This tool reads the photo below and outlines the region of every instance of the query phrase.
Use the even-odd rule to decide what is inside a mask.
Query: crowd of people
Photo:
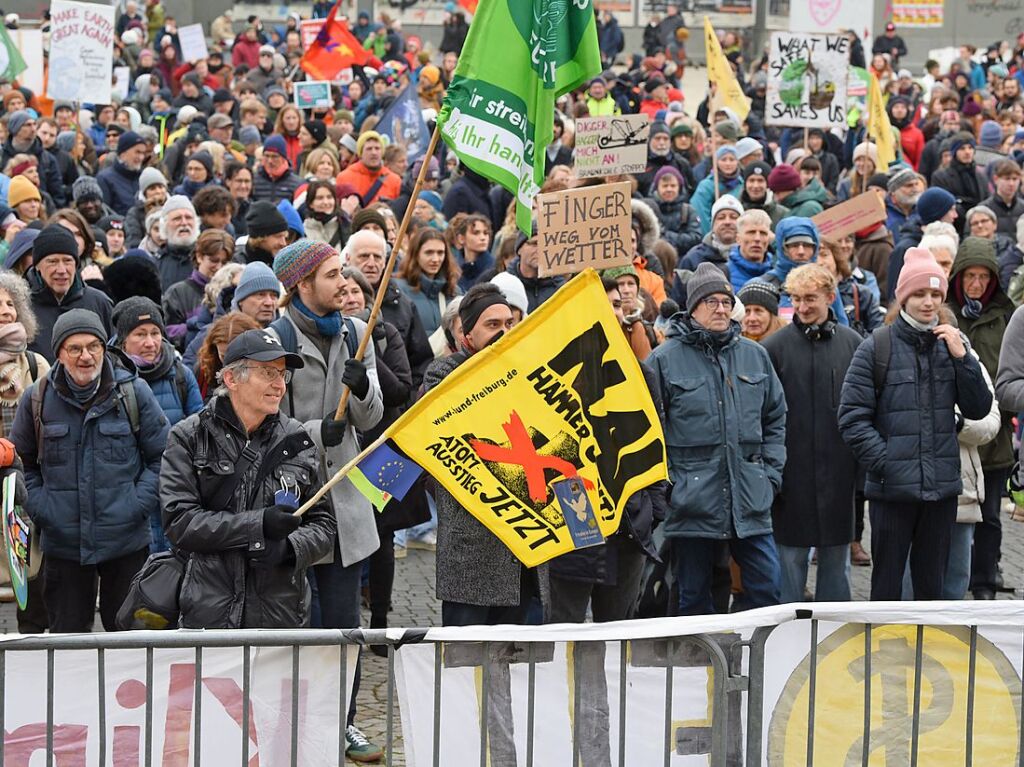
[[[14,444],[21,500],[39,545],[20,631],[89,632],[98,611],[105,630],[122,628],[116,614],[151,554],[168,551],[188,562],[180,588],[180,626],[357,628],[364,605],[372,628],[387,627],[396,561],[411,545],[437,549],[436,587],[445,625],[575,621],[718,612],[794,601],[851,599],[850,567],[871,566],[873,599],[991,599],[1001,588],[1001,504],[1017,480],[1014,415],[1024,408],[1024,238],[1021,166],[1024,161],[1024,40],[963,49],[948,71],[929,61],[919,76],[901,66],[907,48],[891,27],[876,39],[870,63],[857,40],[850,60],[879,74],[900,156],[884,168],[859,116],[829,130],[777,129],[764,124],[767,61],[746,62],[736,34],[721,42],[752,105],[749,115],[686,100],[680,87],[688,30],[675,7],[644,30],[644,53],[630,54],[612,13],[597,16],[604,72],[558,100],[543,192],[624,180],[632,184],[631,264],[602,272],[607,298],[663,418],[670,480],[631,496],[619,529],[607,542],[528,569],[443,487],[425,479],[379,514],[350,482],[341,482],[301,518],[291,512],[429,390],[551,298],[565,279],[540,276],[537,234],[517,229],[513,195],[465,166],[442,143],[434,157],[413,157],[378,129],[381,116],[406,88],[414,88],[432,130],[468,31],[465,15],[450,6],[437,51],[390,18],[358,14],[351,31],[384,62],[380,69],[355,68],[351,84],[334,88],[334,107],[300,110],[291,101],[303,48],[296,13],[279,26],[222,15],[211,27],[208,59],[182,62],[177,26],[157,0],[127,1],[117,20],[116,57],[132,74],[127,100],[109,104],[53,103],[14,82],[0,82],[0,435]],[[574,121],[586,115],[649,114],[648,167],[637,175],[578,180],[573,171]],[[879,196],[887,218],[845,237],[823,238],[812,217],[861,193]],[[366,354],[356,355],[390,252],[399,253]],[[349,756],[366,762],[381,755],[356,727],[354,702],[346,731]],[[811,561],[817,561],[814,595],[806,590]],[[413,203],[413,184],[425,164],[423,189]]]

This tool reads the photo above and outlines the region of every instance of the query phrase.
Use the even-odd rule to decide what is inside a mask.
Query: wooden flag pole
[[[324,497],[330,490],[350,473],[366,456],[386,442],[387,438],[386,432],[365,448],[356,456],[335,473],[333,477],[324,484],[318,492],[294,512],[294,516],[301,516]]]
[[[378,318],[391,276],[396,264],[399,248],[404,238],[412,218],[413,209],[426,177],[429,161],[433,157],[440,135],[439,127],[435,125],[427,151],[423,158],[423,162],[396,237],[395,245],[392,249],[384,269],[371,311],[367,320],[367,326],[356,353],[355,359],[362,361],[367,347],[372,338],[372,333]],[[344,416],[351,391],[345,386],[336,410],[334,420],[339,420]]]

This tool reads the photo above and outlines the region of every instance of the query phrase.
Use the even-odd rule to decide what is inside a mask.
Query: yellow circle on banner
[[[861,765],[864,746],[865,636],[864,625],[845,625],[818,643],[814,719],[814,764],[850,766]],[[965,764],[970,653],[969,628],[926,626],[923,631],[918,764],[929,767]],[[910,765],[918,626],[888,625],[871,628],[871,708],[868,764],[872,767],[900,767]],[[978,634],[976,648],[973,747],[974,765],[1005,765],[1018,763],[1021,679],[1000,648]],[[779,767],[806,763],[807,745],[810,658],[808,654],[789,677],[772,714],[768,732],[767,764]]]

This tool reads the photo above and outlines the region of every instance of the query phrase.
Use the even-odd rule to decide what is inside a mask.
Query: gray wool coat
[[[321,422],[325,414],[333,414],[343,393],[342,377],[345,361],[349,358],[345,335],[347,329],[344,325],[341,334],[332,340],[328,360],[324,359],[316,344],[304,335],[286,311],[283,316],[294,326],[300,354],[306,365],[294,371],[293,378],[282,404],[282,411],[302,422],[319,449],[322,480],[326,480],[361,451],[357,431],[366,431],[378,424],[383,414],[382,396],[377,376],[373,344],[368,344],[364,355],[370,386],[364,399],[350,395],[347,408],[348,429],[344,441],[335,447],[325,448],[321,439]],[[342,562],[346,567],[363,560],[376,551],[380,546],[372,505],[346,478],[332,488],[328,497],[336,518]],[[360,339],[367,328],[361,319],[351,318]]]

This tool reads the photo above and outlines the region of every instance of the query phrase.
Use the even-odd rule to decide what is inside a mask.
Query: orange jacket
[[[349,184],[358,192],[361,197],[365,197],[379,177],[383,181],[371,200],[363,200],[363,208],[378,200],[392,200],[398,197],[401,191],[401,179],[383,165],[375,172],[369,170],[361,161],[357,161],[339,173],[336,179],[336,184]]]

